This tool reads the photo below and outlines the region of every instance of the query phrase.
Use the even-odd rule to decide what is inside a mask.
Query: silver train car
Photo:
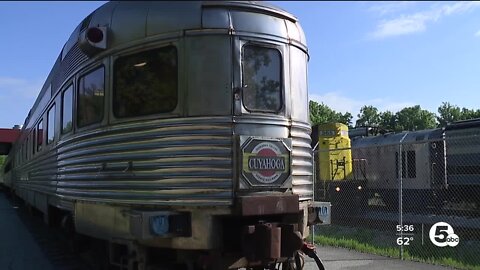
[[[355,172],[366,179],[369,192],[379,194],[386,205],[391,208],[396,208],[398,204],[399,179],[402,178],[403,200],[403,205],[411,210],[422,210],[427,207],[440,208],[459,204],[471,210],[478,210],[480,206],[480,200],[478,194],[480,194],[480,163],[479,159],[480,147],[480,119],[465,120],[448,124],[445,128],[363,137],[355,137],[354,131],[352,141],[352,156],[355,162],[361,162],[364,167],[362,172]],[[401,155],[398,154],[401,146]]]
[[[107,241],[110,248],[110,264],[139,270],[158,261],[194,265],[204,269],[222,269],[271,265],[295,257],[308,235],[309,226],[318,220],[312,197],[312,162],[307,91],[307,72],[308,52],[304,33],[296,18],[287,12],[263,2],[109,2],[94,11],[79,24],[65,44],[23,126],[19,140],[13,146],[4,175],[9,188],[30,205],[40,210],[48,222],[68,224],[78,233]]]
[[[396,133],[368,137],[352,137],[352,157],[355,162],[362,163],[362,172],[356,171],[356,175],[364,178],[367,182],[367,188],[371,196],[375,193],[379,194],[387,207],[394,209],[398,206],[399,186],[399,179],[402,179],[403,205],[408,208],[420,208],[420,206],[429,206],[439,199],[445,188],[446,181],[445,166],[445,145],[443,131],[439,129]]]

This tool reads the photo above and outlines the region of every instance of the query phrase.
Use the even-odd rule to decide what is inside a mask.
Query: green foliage
[[[457,105],[452,105],[448,102],[442,102],[442,105],[438,109],[439,116],[436,116],[440,126],[446,126],[447,124],[455,121],[472,119],[476,118],[480,118],[480,110],[468,109],[464,107],[460,109]]]
[[[360,114],[357,115],[358,119],[356,122],[356,126],[379,126],[380,120],[380,116],[377,108],[371,105],[367,106],[365,104],[360,110]]]
[[[310,100],[309,104],[310,116],[311,124],[313,125],[327,123],[332,122],[336,122],[345,124],[351,126],[353,117],[351,113],[347,112],[344,114],[340,112],[337,112],[333,110],[326,105],[322,103],[318,103],[314,101]]]
[[[406,130],[410,130],[412,131],[417,130],[421,130],[434,128],[437,127],[435,114],[430,112],[426,110],[421,109],[420,104],[412,107],[407,107],[403,109],[396,113],[397,124],[396,131]]]
[[[2,167],[4,163],[5,162],[6,156],[0,155],[0,167]]]
[[[385,130],[393,131],[396,130],[397,125],[396,116],[395,114],[390,111],[386,110],[388,111],[382,112],[379,115],[379,127],[380,127]]]
[[[442,105],[438,107],[438,110],[439,116],[437,116],[437,120],[438,120],[440,126],[444,126],[448,123],[460,120],[462,117],[462,113],[461,109],[457,106],[456,105],[452,105],[448,102],[442,102]]]
[[[356,127],[365,126],[377,127],[381,130],[393,131],[397,132],[402,131],[407,131],[422,130],[445,126],[449,123],[461,120],[480,118],[480,109],[473,109],[461,108],[448,102],[443,102],[438,108],[438,115],[427,110],[422,109],[420,105],[406,107],[399,111],[394,113],[389,110],[382,112],[372,105],[365,105],[361,107],[359,114],[357,114]],[[339,122],[351,126],[352,114],[348,112],[344,114],[334,111],[326,105],[322,103],[318,103],[314,101],[310,101],[310,117],[312,125],[331,122]]]

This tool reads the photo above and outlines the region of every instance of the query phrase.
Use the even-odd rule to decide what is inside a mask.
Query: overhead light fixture
[[[148,62],[142,62],[140,63],[134,64],[135,67],[142,67],[148,64],[146,63]]]

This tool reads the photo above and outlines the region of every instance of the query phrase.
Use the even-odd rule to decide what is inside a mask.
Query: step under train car
[[[20,136],[10,152],[8,165],[2,170],[13,192],[43,213],[46,221],[72,227],[77,233],[105,241],[109,248],[109,263],[129,269],[145,269],[150,265],[186,265],[204,269],[249,268],[272,269],[279,263],[298,262],[299,250],[312,254],[304,242],[312,224],[328,220],[328,205],[313,202],[312,160],[307,91],[307,70],[308,52],[304,34],[296,17],[264,2],[108,2],[86,17],[73,32],[60,53],[37,99],[25,120]]]

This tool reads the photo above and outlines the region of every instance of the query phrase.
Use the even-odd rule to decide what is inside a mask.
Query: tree
[[[464,108],[462,108],[461,113],[461,115],[459,120],[466,120],[470,119],[479,118],[480,116],[480,110],[476,110]]]
[[[426,110],[421,109],[420,104],[412,107],[407,107],[396,113],[396,117],[397,121],[396,131],[409,130],[411,131],[429,129],[436,127],[436,119],[435,114],[430,112]]]
[[[380,121],[380,117],[378,111],[379,110],[375,107],[370,105],[368,106],[364,105],[366,106],[361,107],[360,111],[361,112],[357,115],[358,119],[356,122],[356,127],[363,126],[378,126]]]
[[[379,127],[380,129],[392,131],[396,130],[397,124],[397,122],[396,115],[390,111],[386,110],[388,111],[382,112],[379,115]]]
[[[342,123],[349,126],[350,129],[352,126],[352,121],[353,117],[351,113],[347,112],[343,114],[341,113],[337,113],[337,118],[339,123]]]
[[[446,124],[452,122],[457,121],[463,118],[463,114],[464,114],[461,109],[457,106],[456,105],[452,105],[448,102],[442,102],[442,105],[438,107],[438,110],[439,116],[437,116],[437,119],[439,123],[439,126],[446,126]]]
[[[330,108],[326,105],[322,103],[318,103],[314,101],[310,100],[309,103],[310,116],[310,120],[312,125],[327,123],[332,122],[336,122],[343,123],[350,126],[352,124],[352,120],[353,116],[348,111],[344,114],[335,111]]]

